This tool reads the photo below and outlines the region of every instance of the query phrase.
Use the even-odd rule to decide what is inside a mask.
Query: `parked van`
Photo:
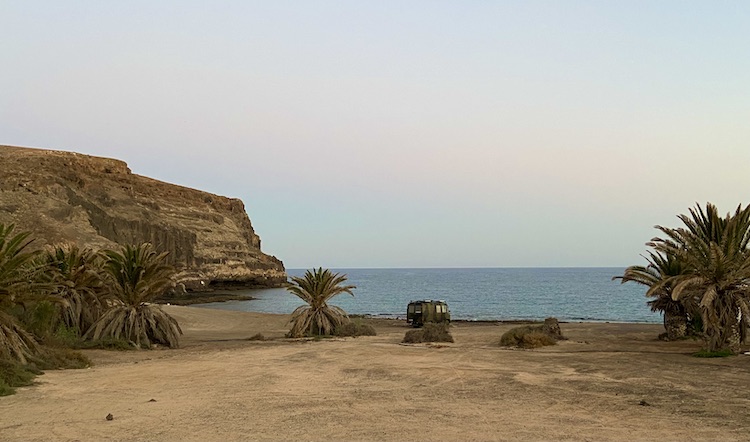
[[[421,327],[425,322],[446,323],[450,322],[450,313],[446,301],[426,300],[417,300],[409,303],[407,307],[407,324],[410,324],[414,327]]]

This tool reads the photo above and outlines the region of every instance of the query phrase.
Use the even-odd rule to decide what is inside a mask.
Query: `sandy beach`
[[[369,319],[379,336],[302,341],[284,339],[288,316],[169,306],[165,308],[179,320],[184,332],[181,350],[127,351],[85,351],[95,364],[89,369],[46,372],[33,387],[20,388],[16,395],[0,398],[0,440],[69,441],[112,440],[184,441],[189,440],[735,440],[750,440],[750,399],[746,391],[750,378],[750,355],[707,360],[690,356],[700,348],[700,341],[662,342],[655,338],[662,330],[661,325],[564,323],[561,330],[570,339],[557,346],[534,350],[516,350],[498,347],[499,336],[513,324],[481,323],[456,323],[452,328],[455,344],[400,344],[408,328],[403,321]],[[271,341],[252,341],[246,339],[260,332]]]

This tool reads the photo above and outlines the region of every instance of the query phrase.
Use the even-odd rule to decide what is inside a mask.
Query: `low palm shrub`
[[[79,335],[89,329],[102,313],[105,306],[102,300],[107,289],[105,285],[104,258],[102,254],[90,249],[80,249],[74,245],[60,245],[46,250],[41,257],[41,262],[48,267],[50,277],[54,285],[54,293],[62,302],[58,303],[58,320],[71,330],[77,331]]]
[[[163,344],[173,348],[179,346],[179,336],[182,332],[177,321],[159,306],[150,303],[174,285],[172,280],[175,270],[165,262],[166,253],[157,253],[150,244],[146,243],[137,246],[125,246],[119,251],[105,251],[106,261],[104,268],[109,277],[110,297],[107,301],[109,306],[84,335],[85,339],[100,340],[104,339],[125,340],[131,342],[138,348],[149,348],[153,343]]]
[[[131,343],[137,348],[149,349],[152,344],[162,344],[174,348],[179,346],[179,336],[182,332],[176,320],[157,305],[147,305],[143,304],[138,306],[120,305],[109,308],[92,327],[86,336],[94,340],[110,339],[115,340],[123,340]]]
[[[34,356],[39,350],[40,346],[31,334],[24,330],[14,317],[5,313],[0,310],[0,359],[12,359],[20,362],[25,363],[27,359]]]
[[[426,323],[422,328],[408,331],[404,336],[403,343],[443,342],[455,342],[449,331],[449,325],[445,323]]]
[[[38,344],[33,335],[27,331],[19,321],[17,315],[24,312],[27,306],[37,299],[41,299],[49,291],[50,285],[43,283],[45,267],[35,264],[37,253],[29,249],[33,239],[30,239],[30,232],[14,233],[14,225],[8,225],[0,224],[0,358],[11,359],[23,363],[37,352]]]
[[[291,322],[292,326],[287,336],[294,338],[309,336],[331,335],[335,329],[348,321],[348,317],[345,311],[339,307],[326,303],[332,298],[342,293],[347,293],[354,296],[352,290],[357,287],[350,285],[342,285],[347,279],[346,275],[335,273],[327,269],[318,268],[306,271],[303,277],[292,277],[288,291],[303,300],[306,304],[299,307],[292,313]]]

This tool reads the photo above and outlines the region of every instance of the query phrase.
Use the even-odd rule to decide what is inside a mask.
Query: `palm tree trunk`
[[[687,315],[682,312],[673,312],[665,309],[664,314],[664,325],[667,335],[667,339],[671,341],[681,339],[685,337],[687,333],[688,323]]]
[[[738,321],[728,326],[712,326],[707,328],[705,337],[707,350],[711,352],[718,352],[728,350],[735,354],[739,353],[741,349],[741,323]]]
[[[741,351],[741,342],[740,321],[731,326],[730,331],[727,337],[727,345],[728,349],[732,351],[732,353],[737,354]]]

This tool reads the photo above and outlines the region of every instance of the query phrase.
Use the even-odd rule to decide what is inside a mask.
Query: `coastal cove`
[[[602,268],[433,268],[405,269],[333,269],[348,276],[348,283],[355,285],[354,296],[337,296],[332,302],[351,314],[391,318],[403,318],[408,301],[415,299],[439,299],[447,301],[454,320],[537,320],[553,316],[563,321],[658,323],[662,321],[660,314],[651,312],[646,303],[645,288],[634,283],[622,284],[611,277],[623,275],[624,267]],[[231,291],[235,294],[249,295],[256,299],[248,301],[232,301],[195,305],[201,307],[238,311],[285,314],[290,313],[301,304],[299,299],[282,289],[270,289]],[[289,276],[301,276],[305,269],[287,269]]]

